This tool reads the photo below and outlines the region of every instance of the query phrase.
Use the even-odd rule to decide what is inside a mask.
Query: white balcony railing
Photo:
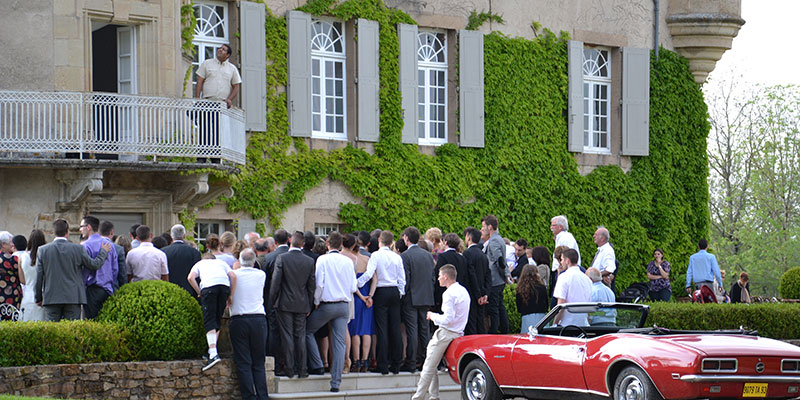
[[[204,158],[217,158],[244,165],[246,140],[243,110],[227,109],[223,103],[200,100],[100,93],[0,91],[0,151],[19,153],[78,153],[81,158],[86,154],[102,154],[138,156]]]

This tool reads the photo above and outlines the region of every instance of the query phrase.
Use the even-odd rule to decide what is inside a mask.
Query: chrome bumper
[[[787,383],[800,383],[800,376],[775,376],[753,375],[682,375],[679,380],[686,382],[764,382]]]

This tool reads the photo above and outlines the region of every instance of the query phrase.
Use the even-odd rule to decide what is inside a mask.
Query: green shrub
[[[506,285],[503,292],[504,301],[508,316],[509,324],[509,333],[519,333],[521,326],[521,316],[518,311],[516,305],[516,290],[517,284],[513,284],[511,285]]]
[[[1,367],[31,365],[128,361],[133,360],[133,353],[131,349],[131,335],[124,327],[114,324],[89,321],[62,321],[57,323],[49,322],[0,322],[0,362]]]
[[[778,303],[734,304],[666,303],[659,302],[650,304],[650,311],[646,324],[648,326],[656,325],[670,329],[711,330],[724,329],[737,329],[741,326],[750,329],[758,331],[759,335],[776,339],[795,339],[800,338],[800,304]]]
[[[800,267],[795,267],[786,271],[781,277],[779,287],[779,291],[781,298],[790,299],[800,299]]]
[[[134,341],[137,360],[169,360],[199,356],[205,348],[205,339],[200,306],[195,299],[179,286],[163,281],[141,281],[125,285],[105,303],[98,317],[99,321],[115,322],[129,328]]]

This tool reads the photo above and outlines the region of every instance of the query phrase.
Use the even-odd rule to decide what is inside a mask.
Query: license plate
[[[743,392],[742,397],[766,397],[768,385],[768,383],[745,383],[743,388]]]

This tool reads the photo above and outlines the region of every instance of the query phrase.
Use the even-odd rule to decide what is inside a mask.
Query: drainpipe
[[[659,29],[660,21],[659,4],[659,0],[654,0],[654,15],[655,19],[654,36],[654,44],[656,59],[656,63],[658,63],[659,57]]]

